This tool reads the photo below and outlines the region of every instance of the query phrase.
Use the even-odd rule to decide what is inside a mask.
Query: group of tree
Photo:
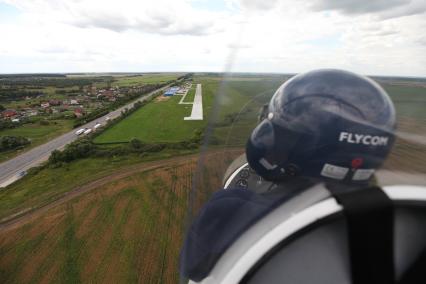
[[[26,123],[26,121],[14,122],[13,122],[10,120],[4,119],[0,119],[0,130],[9,129],[15,128],[23,124],[24,123]]]
[[[188,73],[184,75],[177,78],[179,80],[184,80],[189,79],[193,77],[194,73]]]
[[[124,143],[118,144],[112,147],[111,146],[105,147],[93,143],[90,137],[79,139],[67,145],[63,151],[56,150],[52,152],[47,163],[55,168],[61,166],[65,163],[68,163],[82,158],[97,157],[110,157],[127,155],[132,154],[137,154],[142,155],[149,153],[159,152],[165,149],[175,149],[184,150],[197,149],[200,142],[201,136],[197,134],[197,135],[188,140],[179,142],[167,143],[145,143],[138,139],[134,138],[128,143]]]
[[[0,152],[4,151],[11,150],[23,147],[26,145],[30,144],[30,142],[27,138],[20,136],[1,136],[0,139]]]
[[[81,78],[68,78],[64,76],[58,77],[41,77],[33,76],[35,77],[27,76],[16,76],[14,77],[0,78],[0,85],[5,86],[9,88],[24,88],[51,87],[62,88],[79,86],[87,86],[93,84],[93,83],[110,81],[113,77],[103,77]]]
[[[159,152],[165,149],[186,150],[193,150],[198,148],[203,138],[203,133],[202,129],[196,129],[193,133],[192,137],[187,140],[178,142],[164,143],[146,143],[136,138],[131,139],[128,143],[121,143],[114,146],[110,145],[107,147],[93,143],[93,136],[87,136],[77,140],[67,145],[63,151],[56,150],[52,152],[47,163],[54,167],[59,167],[66,163],[83,158],[96,157],[110,157],[134,154],[144,155],[147,153]]]
[[[0,80],[9,79],[20,79],[24,78],[28,79],[41,78],[66,78],[66,76],[65,74],[45,73],[40,74],[34,73],[30,74],[1,74],[0,76]]]
[[[26,97],[35,98],[40,95],[44,95],[44,93],[40,91],[27,91],[22,89],[18,89],[14,88],[15,89],[0,89],[0,101],[6,102],[11,101],[16,101],[25,99]]]
[[[55,150],[52,152],[49,158],[49,163],[54,164],[59,164],[63,162],[70,162],[77,159],[81,158],[88,157],[92,154],[95,149],[95,145],[88,139],[81,139],[67,145],[63,151]]]

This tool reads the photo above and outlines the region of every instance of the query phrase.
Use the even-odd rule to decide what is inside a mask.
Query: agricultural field
[[[129,86],[146,84],[159,83],[164,83],[175,80],[180,76],[184,75],[184,73],[167,73],[151,74],[147,73],[149,74],[144,74],[139,76],[119,77],[114,77],[114,79],[112,83],[111,84],[115,86],[123,87],[127,87]]]
[[[169,149],[156,153],[146,153],[143,157],[136,155],[116,156],[105,158],[91,158],[81,159],[65,165],[61,167],[46,167],[40,170],[31,171],[23,178],[0,191],[0,223],[9,217],[34,208],[38,208],[61,197],[63,194],[81,186],[90,183],[91,181],[107,177],[114,173],[126,172],[131,171],[134,165],[138,168],[138,164],[161,160],[166,160],[171,158],[175,159],[182,155],[182,159],[186,159],[188,155],[196,153],[194,150],[173,150]]]
[[[0,279],[8,283],[39,283],[56,282],[77,283],[81,282],[140,283],[179,283],[178,264],[178,257],[186,224],[188,203],[193,174],[196,169],[195,158],[183,160],[179,163],[173,163],[116,177],[96,185],[89,191],[59,204],[34,218],[22,221],[22,225],[16,225],[0,229]],[[212,186],[201,191],[197,198],[199,204],[205,201],[209,192],[216,189],[211,185],[219,186],[224,164],[233,156],[213,154],[208,157],[212,166],[206,173],[210,178],[207,182]]]

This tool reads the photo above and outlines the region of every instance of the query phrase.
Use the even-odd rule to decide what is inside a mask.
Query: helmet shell
[[[394,106],[384,89],[371,79],[346,71],[331,69],[321,69],[297,75],[280,86],[269,103],[267,117],[253,131],[247,143],[246,153],[249,164],[258,174],[268,180],[280,181],[292,176],[317,177],[354,183],[362,183],[368,181],[376,169],[382,165],[393,145],[396,120]]]

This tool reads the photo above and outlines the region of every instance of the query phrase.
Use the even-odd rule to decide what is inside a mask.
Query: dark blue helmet
[[[269,103],[267,116],[253,131],[247,143],[246,153],[249,164],[259,175],[268,180],[281,181],[289,177],[300,176],[328,179],[353,183],[364,183],[370,180],[375,170],[381,166],[390,151],[394,141],[395,121],[395,112],[393,104],[386,92],[372,79],[349,72],[340,70],[324,69],[297,75],[279,87]]]

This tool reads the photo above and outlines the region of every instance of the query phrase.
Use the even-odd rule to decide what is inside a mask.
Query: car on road
[[[86,131],[86,128],[83,128],[78,130],[74,133],[77,135],[80,135]]]
[[[17,174],[18,177],[22,177],[26,175],[27,173],[27,171],[22,171]]]
[[[111,119],[108,115],[105,119],[105,121],[109,121]]]
[[[92,132],[92,129],[88,128],[90,129],[85,130],[83,133],[86,135]]]
[[[102,126],[102,124],[100,123],[96,123],[94,127],[94,129],[96,129]]]

